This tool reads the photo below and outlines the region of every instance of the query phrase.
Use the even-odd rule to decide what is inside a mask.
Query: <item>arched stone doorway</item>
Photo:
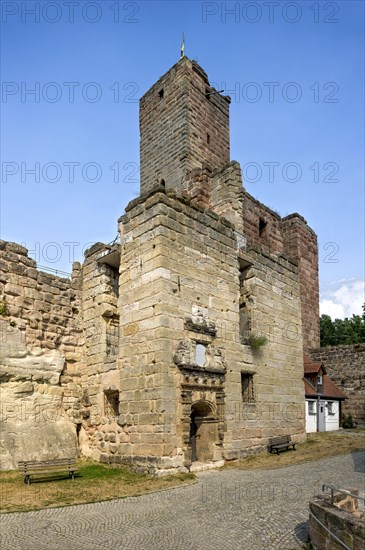
[[[209,462],[215,459],[214,447],[218,442],[218,424],[213,405],[207,401],[200,400],[192,404],[190,418],[190,434],[191,456],[191,462],[199,461],[200,462]]]

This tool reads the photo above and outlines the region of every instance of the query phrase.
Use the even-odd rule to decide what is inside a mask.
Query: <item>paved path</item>
[[[308,501],[315,494],[321,493],[321,483],[328,482],[344,487],[362,487],[364,483],[364,453],[360,452],[269,471],[246,471],[234,470],[201,472],[197,484],[186,487],[143,496],[94,504],[24,513],[5,514],[0,517],[1,550],[108,550],[112,549],[137,550],[279,550],[300,548],[307,535]]]

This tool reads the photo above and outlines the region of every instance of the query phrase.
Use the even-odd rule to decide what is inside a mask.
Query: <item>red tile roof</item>
[[[326,372],[322,364],[318,362],[313,362],[309,356],[309,355],[304,352],[303,356],[304,364],[304,371],[306,374],[313,373],[318,373],[322,366],[323,373],[325,373]]]
[[[304,378],[305,395],[309,397],[317,397],[318,395],[314,388],[310,385],[308,381]]]
[[[322,392],[320,393],[317,392],[306,378],[304,378],[305,395],[308,397],[316,397],[320,396],[325,398],[346,399],[347,397],[342,391],[341,389],[337,387],[333,381],[332,381],[326,373],[323,377],[323,383]]]
[[[339,388],[336,385],[330,378],[326,373],[323,377],[323,395],[327,397],[334,397],[340,399],[346,399],[347,397],[343,391]]]
[[[319,363],[315,363],[311,364],[304,364],[304,370],[305,374],[315,373],[316,374],[320,371],[321,367],[321,364]]]
[[[305,394],[308,397],[317,397],[320,395],[325,398],[346,399],[347,397],[336,385],[330,378],[327,374],[323,364],[317,362],[313,362],[308,354],[304,353],[303,355],[304,365],[304,375],[317,374],[322,370],[323,374],[323,381],[322,392],[318,393],[311,383],[310,377],[304,378]]]

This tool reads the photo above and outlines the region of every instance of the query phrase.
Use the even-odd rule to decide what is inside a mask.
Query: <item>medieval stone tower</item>
[[[141,164],[141,197],[130,203],[120,220],[121,244],[121,267],[119,291],[120,337],[119,357],[120,387],[119,423],[130,433],[130,440],[123,449],[131,462],[146,462],[158,468],[190,467],[193,462],[213,462],[234,458],[263,447],[271,435],[289,431],[297,440],[304,436],[301,292],[309,286],[300,279],[301,268],[296,261],[302,251],[298,236],[303,230],[307,240],[314,235],[299,215],[283,220],[243,191],[239,163],[229,161],[229,97],[224,97],[210,86],[206,73],[194,62],[183,56],[140,100]],[[269,342],[259,350],[252,349],[261,337]],[[291,257],[284,255],[291,246]]]
[[[167,72],[140,100],[140,130],[141,194],[150,191],[154,185],[162,180],[166,181],[166,190],[172,189],[181,193],[185,178],[192,170],[206,168],[210,170],[224,167],[230,162],[229,133],[229,110],[230,98],[222,96],[210,87],[207,75],[198,64],[184,57]]]
[[[71,281],[38,272],[23,248],[10,242],[0,246],[5,268],[0,282],[11,320],[21,318],[28,369],[39,369],[39,356],[46,342],[48,363],[57,356],[58,374],[48,379],[59,388],[50,392],[62,405],[62,432],[72,448],[72,432],[82,453],[105,462],[134,464],[149,470],[161,472],[199,468],[202,463],[214,465],[266,448],[269,436],[290,434],[296,442],[305,438],[303,349],[319,346],[318,261],[316,236],[299,213],[283,218],[253,198],[243,187],[239,163],[230,160],[229,133],[229,99],[211,87],[205,71],[195,62],[184,56],[140,99],[141,168],[141,195],[127,206],[119,221],[120,244],[96,244],[86,252],[84,265],[75,264]],[[54,289],[54,301],[61,294],[58,316],[62,321],[62,330],[56,330],[50,304]],[[18,398],[16,383],[6,385],[10,400]],[[24,266],[23,273],[13,269],[15,255]],[[8,467],[13,459],[5,436],[3,447],[9,455]],[[19,329],[10,329],[6,323],[13,339],[21,337]],[[33,384],[31,391],[36,403],[39,387]],[[10,370],[13,359],[7,358],[5,363]],[[44,430],[44,450],[48,445]]]

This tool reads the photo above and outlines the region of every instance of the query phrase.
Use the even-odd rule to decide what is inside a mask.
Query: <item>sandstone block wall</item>
[[[364,513],[361,501],[351,497],[347,497],[342,494],[335,494],[334,500],[334,504],[331,504],[328,496],[324,497],[322,495],[312,498],[309,504],[310,515],[309,520],[309,528],[311,544],[314,550],[341,550],[346,547],[355,550],[363,550],[365,543],[365,536]],[[359,494],[359,490],[355,488],[347,489],[354,494]],[[342,544],[335,539],[334,536],[342,542]]]
[[[244,198],[244,192],[242,182],[241,168],[238,162],[233,161],[221,170],[218,170],[214,173],[210,184],[209,205],[214,212],[230,221],[235,227],[235,231],[247,239],[246,221],[247,217],[243,210]]]
[[[318,248],[317,237],[313,230],[309,227],[303,217],[298,214],[292,214],[283,218],[282,223],[284,239],[284,252],[291,258],[298,262],[301,290],[301,306],[303,329],[303,342],[305,350],[318,347],[320,343],[319,300]]]
[[[126,424],[131,434],[128,452],[138,461],[138,455],[154,456],[157,466],[182,467],[189,459],[186,449],[190,423],[191,404],[184,408],[182,383],[188,383],[174,361],[174,355],[182,344],[193,348],[198,342],[210,347],[213,363],[218,349],[223,361],[236,370],[241,348],[236,334],[239,296],[238,266],[234,233],[230,224],[213,213],[176,199],[172,193],[164,194],[159,192],[142,201],[135,201],[121,220],[123,250],[120,292],[121,300],[121,354],[120,361],[121,383],[121,422]],[[216,332],[216,338],[203,332],[195,333],[193,318],[194,312],[201,310],[207,312],[207,318]],[[199,387],[206,396],[210,392],[214,407],[219,409],[221,404],[209,384],[198,380],[191,400],[199,400]],[[220,422],[224,422],[223,410],[220,410]]]
[[[164,76],[160,78],[140,100],[140,136],[141,194],[150,191],[161,179],[165,180],[167,189],[181,190],[183,180],[190,171],[207,167],[211,170],[228,164],[230,160],[229,147],[229,107],[230,99],[213,92],[206,74],[197,63],[184,57],[169,70]]]
[[[242,186],[242,177],[239,163],[232,161],[228,166],[214,173],[211,179],[209,207],[232,222],[238,234],[242,234],[249,245],[253,245],[273,255],[280,255],[285,256],[298,264],[298,272],[301,283],[301,308],[303,323],[303,338],[305,349],[312,345],[319,345],[319,296],[318,273],[318,249],[316,236],[302,216],[295,213],[282,219],[279,214],[252,197]]]
[[[248,242],[258,245],[272,254],[284,254],[298,262],[301,282],[301,292],[304,348],[319,347],[319,309],[318,252],[316,236],[301,216],[293,214],[282,219],[278,214],[255,199],[242,188],[242,180],[238,163],[230,163],[229,138],[229,98],[222,96],[210,87],[207,75],[198,64],[184,57],[153,85],[140,101],[141,167],[141,193],[150,192],[162,178],[167,189],[183,192],[203,206],[211,209],[234,223],[237,231],[245,236]]]
[[[85,352],[86,370],[83,378],[81,419],[80,432],[81,439],[80,443],[83,454],[98,460],[107,454],[114,455],[123,436],[123,429],[117,424],[118,416],[120,382],[118,372],[117,362],[119,350],[119,314],[117,305],[118,299],[119,267],[100,262],[109,249],[102,243],[97,243],[85,252],[85,261],[82,268],[83,318],[83,323],[85,334]]]
[[[58,457],[77,454],[75,426],[72,422],[77,416],[80,405],[80,379],[82,368],[82,349],[83,345],[81,321],[80,264],[75,264],[71,279],[65,279],[36,270],[36,262],[28,257],[26,249],[15,243],[0,241],[0,302],[1,306],[0,327],[1,348],[0,367],[1,395],[1,422],[0,457],[2,469],[16,467],[18,460]]]
[[[120,221],[122,247],[120,288],[119,295],[121,330],[119,369],[121,377],[120,412],[119,422],[130,436],[129,441],[119,449],[123,460],[142,461],[144,456],[158,467],[181,467],[189,462],[189,431],[191,407],[196,402],[205,401],[211,405],[216,441],[210,459],[236,458],[266,445],[270,435],[289,433],[298,439],[304,438],[304,402],[301,323],[297,267],[283,258],[273,259],[253,250],[250,258],[253,268],[247,291],[256,307],[251,307],[252,325],[258,332],[270,335],[266,351],[255,355],[240,340],[240,265],[234,226],[224,218],[177,197],[171,192],[161,191],[133,201]],[[255,370],[257,406],[243,407],[242,402],[241,371]],[[207,364],[199,370],[193,356],[198,343],[206,348]]]
[[[244,191],[243,208],[242,212],[243,220],[243,231],[249,243],[259,246],[272,254],[279,254],[283,252],[284,247],[281,220],[280,215],[261,203],[253,197],[246,191]]]
[[[305,350],[318,347],[320,342],[319,319],[319,285],[318,262],[318,247],[316,234],[307,224],[304,218],[297,213],[281,218],[278,214],[255,199],[244,190],[242,207],[243,225],[242,232],[246,237],[248,243],[254,244],[273,254],[284,254],[289,258],[297,262],[300,281],[301,311],[303,327],[303,345]]]
[[[336,346],[331,346],[315,349],[310,352],[312,360],[323,363],[329,375],[338,387],[343,390],[348,397],[342,404],[342,412],[347,415],[351,414],[358,427],[365,427],[365,344],[354,344],[356,345]]]
[[[179,439],[176,431],[177,381],[177,372],[172,363],[175,329],[183,327],[183,319],[172,312],[172,304],[178,300],[179,286],[183,283],[173,276],[171,268],[172,259],[167,253],[172,226],[177,224],[176,217],[167,218],[168,200],[161,192],[144,200],[135,200],[127,207],[125,216],[120,219],[121,240],[122,244],[120,285],[120,315],[121,323],[119,367],[120,371],[121,398],[119,422],[128,435],[128,441],[122,444],[119,451],[123,456],[122,461],[147,462],[160,466],[164,464],[184,466],[179,452]]]
[[[226,458],[234,458],[237,453],[241,456],[254,451],[265,450],[269,437],[290,434],[295,441],[305,440],[304,401],[302,350],[302,330],[300,314],[300,297],[297,265],[283,257],[270,255],[251,245],[247,254],[240,255],[245,264],[241,271],[241,289],[240,302],[241,324],[243,312],[244,325],[241,329],[241,340],[245,343],[241,369],[253,373],[254,393],[254,403],[244,403],[240,394],[240,371],[233,374],[232,384],[227,389],[227,407],[229,411],[227,425],[231,430],[228,436]],[[263,337],[267,337],[267,343],[255,352],[249,344],[250,337]]]

